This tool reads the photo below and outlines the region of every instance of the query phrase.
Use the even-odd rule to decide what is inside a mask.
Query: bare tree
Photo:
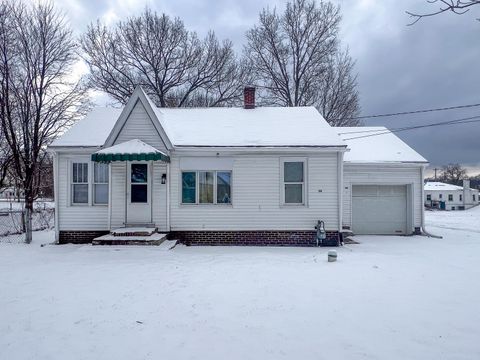
[[[461,165],[457,163],[455,164],[449,164],[442,167],[442,172],[440,176],[440,180],[445,182],[448,183],[456,185],[461,185],[463,179],[467,178],[467,173],[466,169],[461,166]]]
[[[85,103],[85,91],[79,83],[67,80],[72,70],[72,66],[76,60],[76,45],[71,32],[65,25],[62,15],[57,12],[50,3],[27,6],[20,2],[1,1],[0,6],[0,124],[12,156],[12,170],[24,193],[26,216],[26,242],[30,244],[32,235],[31,216],[34,200],[38,193],[38,173],[45,156],[45,148],[56,135],[75,118],[82,114],[82,107]]]
[[[299,106],[316,105],[326,119],[351,118],[339,122],[343,124],[357,124],[359,120],[351,119],[359,112],[358,95],[356,88],[356,78],[353,72],[354,63],[347,52],[341,52],[339,43],[338,34],[341,17],[339,7],[328,2],[309,0],[295,0],[289,2],[283,14],[278,14],[276,10],[264,9],[260,14],[259,23],[247,32],[247,43],[243,49],[259,86],[262,103],[284,106]]]
[[[428,3],[433,4],[439,3],[439,7],[433,11],[421,14],[414,12],[406,11],[407,14],[412,18],[412,22],[407,25],[412,25],[416,23],[422,19],[422,18],[434,16],[447,12],[450,12],[455,14],[460,15],[464,14],[469,11],[471,7],[476,5],[480,5],[480,0],[427,0]]]
[[[4,131],[0,127],[0,191],[4,186],[5,188],[8,172],[10,170],[11,160],[11,153],[10,149],[6,140]]]
[[[123,104],[128,100],[137,85],[141,85],[157,104],[162,107],[176,107],[200,105],[205,106],[213,106],[228,105],[235,102],[240,98],[242,86],[247,73],[242,65],[238,63],[230,41],[219,42],[214,33],[210,32],[203,41],[197,38],[196,33],[188,31],[179,18],[172,19],[164,14],[160,15],[147,9],[139,16],[118,22],[114,27],[108,28],[98,22],[89,26],[81,41],[82,47],[85,53],[85,59],[90,69],[90,85],[94,88],[105,92],[117,101]]]

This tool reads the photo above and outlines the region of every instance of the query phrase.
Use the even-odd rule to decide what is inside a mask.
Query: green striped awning
[[[169,156],[149,145],[137,139],[136,139],[121,143],[108,148],[103,149],[91,155],[91,160],[95,162],[102,162],[107,163],[115,161],[160,161],[169,163],[170,159]]]

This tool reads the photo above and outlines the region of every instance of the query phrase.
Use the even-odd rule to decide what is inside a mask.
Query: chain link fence
[[[13,243],[20,243],[25,241],[25,210],[22,203],[8,202],[10,203],[2,202],[0,205],[0,242]],[[48,229],[52,229],[54,226],[55,210],[50,201],[37,201],[35,203],[34,210],[32,214],[32,229],[35,231]]]

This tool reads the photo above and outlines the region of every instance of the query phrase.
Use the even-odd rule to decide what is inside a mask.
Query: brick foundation
[[[110,233],[106,230],[104,231],[59,231],[59,243],[62,244],[72,243],[75,244],[80,244],[91,243],[94,238]]]
[[[316,231],[309,231],[305,230],[295,231],[275,231],[264,230],[260,231],[174,231],[169,234],[169,239],[176,239],[188,246],[194,245],[207,246],[280,246],[307,247],[316,246]],[[335,231],[327,231],[327,243],[333,246],[337,245],[341,240],[341,234]]]

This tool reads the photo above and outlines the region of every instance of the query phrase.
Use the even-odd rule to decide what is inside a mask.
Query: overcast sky
[[[466,15],[445,14],[423,20],[413,26],[406,26],[410,20],[404,10],[426,10],[435,8],[422,0],[332,0],[341,5],[343,16],[341,38],[344,46],[348,46],[352,56],[356,60],[362,111],[362,115],[366,115],[480,103],[480,22],[474,19],[480,15],[480,7],[474,8]],[[56,4],[64,10],[76,34],[81,34],[90,22],[99,19],[108,24],[140,12],[147,6],[157,11],[182,18],[188,28],[203,35],[212,28],[220,38],[230,38],[235,44],[237,49],[241,52],[245,31],[257,22],[259,10],[268,6],[283,10],[286,2],[270,0],[171,0],[167,1],[139,0],[54,0]],[[437,166],[451,162],[457,162],[475,167],[480,166],[480,122],[461,125],[436,127],[399,133],[400,137],[430,161],[432,165]],[[382,125],[392,128],[450,120],[480,114],[480,106],[469,110],[439,112],[434,114],[385,118],[364,121],[369,125]]]

